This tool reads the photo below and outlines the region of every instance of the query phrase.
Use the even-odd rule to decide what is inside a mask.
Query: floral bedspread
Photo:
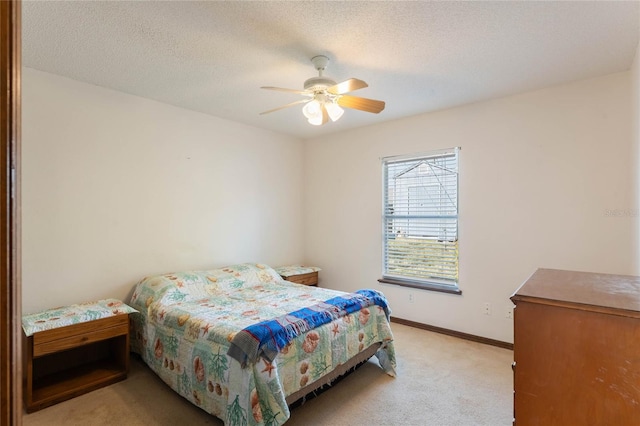
[[[134,326],[132,346],[159,377],[186,399],[224,421],[226,425],[281,425],[291,416],[285,398],[338,366],[376,342],[384,343],[377,354],[381,367],[390,375],[395,376],[395,357],[390,327],[383,308],[377,305],[364,308],[301,334],[284,347],[272,362],[262,358],[243,369],[239,362],[227,354],[233,337],[239,332],[255,323],[282,316],[292,311],[302,309],[345,294],[334,290],[304,286],[285,281],[271,268],[265,265],[243,264],[215,270],[185,272],[144,278],[135,288],[129,304],[141,313],[132,315]]]

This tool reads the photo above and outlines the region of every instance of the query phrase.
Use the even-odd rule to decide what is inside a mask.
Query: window
[[[383,278],[379,281],[383,282],[437,290],[459,294],[458,281],[458,147],[417,156],[387,157],[382,160],[383,176]]]

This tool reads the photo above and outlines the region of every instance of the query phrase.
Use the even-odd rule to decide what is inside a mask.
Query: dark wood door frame
[[[21,5],[19,0],[1,0],[0,5],[0,177],[0,248],[2,260],[0,269],[0,424],[18,426],[22,424],[22,374],[21,343],[21,294],[20,271],[20,193],[19,189],[20,169],[20,108],[21,48],[20,39]]]

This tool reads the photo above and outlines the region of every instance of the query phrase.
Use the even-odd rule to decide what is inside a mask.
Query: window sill
[[[461,295],[462,291],[458,288],[453,286],[443,284],[433,283],[429,283],[414,281],[406,280],[400,280],[389,278],[380,278],[378,282],[387,284],[391,284],[401,286],[426,290],[431,291],[447,293],[452,294]]]

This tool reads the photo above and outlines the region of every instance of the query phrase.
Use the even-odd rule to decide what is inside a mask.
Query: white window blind
[[[383,266],[383,278],[397,280],[457,287],[458,277],[458,148],[454,148],[413,157],[388,157],[383,159]]]

